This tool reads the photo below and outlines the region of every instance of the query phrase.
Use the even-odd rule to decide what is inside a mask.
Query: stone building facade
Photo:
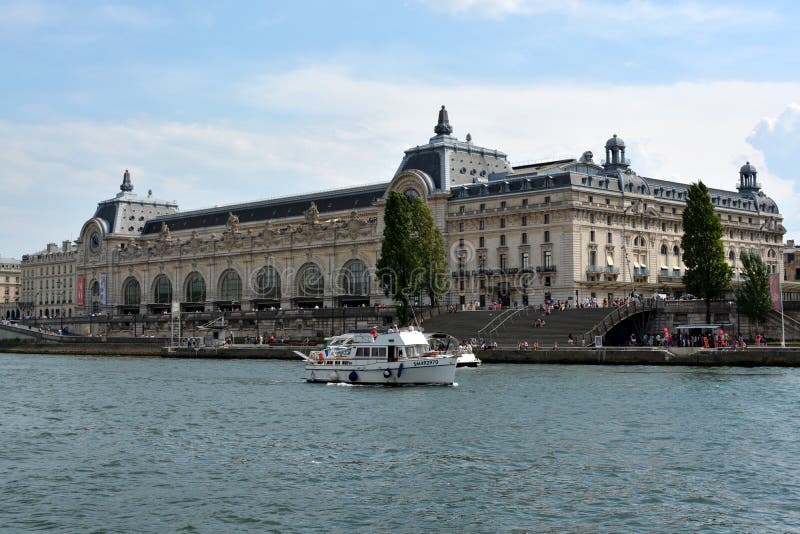
[[[22,276],[22,294],[20,309],[23,317],[40,318],[70,318],[75,313],[76,291],[75,275],[77,254],[75,244],[69,241],[63,241],[60,247],[54,243],[49,243],[45,249],[35,253],[23,255],[21,264]]]
[[[800,282],[800,246],[796,245],[794,240],[787,240],[784,250],[784,281]]]
[[[12,258],[0,258],[0,318],[7,319],[12,319],[19,318],[19,306],[21,282],[22,278],[19,260]]]
[[[442,107],[431,140],[407,151],[390,182],[194,211],[179,211],[175,204],[135,195],[129,173],[125,173],[120,195],[100,203],[94,217],[85,223],[74,246],[73,314],[86,315],[165,314],[176,304],[185,313],[252,312],[272,310],[366,308],[390,304],[374,277],[383,235],[383,211],[387,191],[395,190],[424,199],[447,243],[452,286],[444,302],[466,307],[537,304],[549,299],[577,303],[589,299],[608,300],[635,292],[680,294],[682,287],[681,217],[689,185],[637,175],[626,156],[624,140],[614,134],[606,143],[604,160],[597,162],[590,150],[578,157],[512,168],[505,153],[476,145],[468,133],[464,141],[454,136],[446,109]],[[777,206],[760,188],[755,168],[748,163],[740,168],[737,191],[709,190],[724,227],[725,255],[738,274],[742,251],[758,250],[773,272],[783,272],[783,225]],[[40,290],[34,281],[27,297]]]

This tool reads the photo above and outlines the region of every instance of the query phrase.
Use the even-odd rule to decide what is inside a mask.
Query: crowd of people
[[[671,332],[665,328],[664,333],[644,334],[640,340],[632,333],[629,340],[629,346],[648,346],[714,348],[723,348],[744,349],[748,346],[741,333],[734,333],[720,329],[710,332],[697,333],[681,332]],[[767,337],[762,333],[757,333],[755,337],[755,347],[767,347]]]

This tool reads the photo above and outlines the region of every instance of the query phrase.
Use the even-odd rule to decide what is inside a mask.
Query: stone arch
[[[204,311],[204,304],[206,300],[206,284],[205,279],[202,274],[196,271],[193,271],[186,276],[184,283],[184,302],[183,307],[184,311]]]
[[[152,286],[152,294],[153,298],[152,302],[155,304],[171,304],[173,295],[172,284],[169,278],[163,274],[159,274],[154,280]]]
[[[252,275],[251,284],[252,291],[254,296],[253,300],[254,308],[258,310],[268,308],[279,306],[282,294],[280,273],[271,265],[264,265]]]
[[[219,277],[218,282],[217,300],[221,304],[221,308],[227,305],[238,307],[242,297],[242,279],[240,275],[235,269],[229,268],[222,272]]]
[[[366,263],[360,259],[351,259],[344,264],[339,272],[338,281],[338,289],[340,305],[368,305],[370,292],[370,272]]]
[[[137,278],[133,276],[129,276],[122,284],[122,308],[123,313],[138,313],[141,302],[141,285]]]
[[[298,269],[295,279],[295,283],[296,295],[295,299],[299,307],[309,307],[322,306],[325,284],[323,275],[321,270],[317,264],[313,262],[307,262]]]
[[[398,174],[394,177],[387,190],[384,196],[384,200],[387,198],[389,191],[395,190],[405,194],[411,190],[415,191],[418,196],[425,202],[429,196],[435,192],[435,186],[432,180],[428,174],[419,170],[413,169],[409,169]]]

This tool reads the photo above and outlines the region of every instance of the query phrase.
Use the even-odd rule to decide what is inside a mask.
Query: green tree
[[[377,264],[378,276],[386,295],[391,297],[396,302],[398,319],[402,323],[407,323],[410,315],[411,296],[419,294],[423,292],[429,296],[432,304],[436,304],[439,298],[448,288],[446,255],[443,237],[436,227],[429,209],[418,197],[411,203],[403,194],[396,191],[389,191],[384,216],[385,225],[380,257]]]
[[[686,267],[683,282],[687,291],[705,300],[706,304],[706,322],[711,322],[710,303],[712,299],[719,298],[730,285],[732,274],[731,267],[726,263],[722,241],[723,227],[719,217],[715,211],[706,186],[700,181],[691,185],[688,192],[687,204],[682,217],[684,233],[682,238],[683,262]]]
[[[384,215],[385,224],[381,249],[381,255],[377,264],[378,277],[387,296],[391,296],[397,306],[398,319],[402,323],[406,322],[414,273],[418,268],[418,256],[412,238],[413,225],[410,206],[405,196],[396,191],[390,191],[388,195]]]
[[[736,290],[737,313],[742,313],[755,322],[758,330],[758,322],[764,319],[771,308],[769,285],[769,273],[766,265],[760,256],[755,252],[744,251],[741,255],[741,260],[744,272],[743,276],[745,280]]]
[[[415,279],[415,289],[419,292],[424,291],[429,298],[432,306],[437,306],[442,295],[449,289],[448,264],[444,239],[440,231],[436,228],[433,217],[428,206],[417,196],[412,203],[412,228],[413,242],[420,260],[420,268]]]

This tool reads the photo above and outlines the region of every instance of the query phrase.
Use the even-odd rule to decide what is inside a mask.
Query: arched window
[[[255,291],[258,297],[262,298],[277,299],[281,299],[281,282],[279,273],[271,266],[267,266],[262,268],[256,273],[255,280]]]
[[[318,266],[312,263],[304,265],[298,272],[297,277],[297,293],[299,297],[322,297],[324,293],[324,282],[322,274]]]
[[[341,281],[341,293],[345,295],[358,295],[365,296],[369,294],[369,273],[365,264],[359,260],[355,260],[346,264],[342,270]]]
[[[237,272],[231,269],[229,269],[222,274],[219,281],[219,300],[226,301],[237,302],[241,300],[242,288],[241,278]]]
[[[95,297],[99,298],[100,293],[99,284],[97,281],[94,281],[91,286],[90,292],[92,297]]]
[[[164,275],[159,275],[154,282],[153,289],[154,287],[154,297],[153,302],[157,304],[166,304],[172,302],[172,289],[170,280]]]
[[[678,246],[676,245],[674,246],[673,247],[673,256],[677,257],[680,256],[680,251]]]
[[[667,256],[668,252],[666,244],[662,244],[660,251],[661,255]]]
[[[186,278],[185,292],[186,302],[191,303],[203,303],[206,299],[206,286],[203,278],[198,272],[193,272]]]
[[[123,285],[123,304],[126,306],[139,306],[141,301],[141,290],[139,282],[134,278],[129,278]]]
[[[733,250],[732,249],[729,253],[728,258],[731,263],[734,263],[735,261],[735,254]]]

